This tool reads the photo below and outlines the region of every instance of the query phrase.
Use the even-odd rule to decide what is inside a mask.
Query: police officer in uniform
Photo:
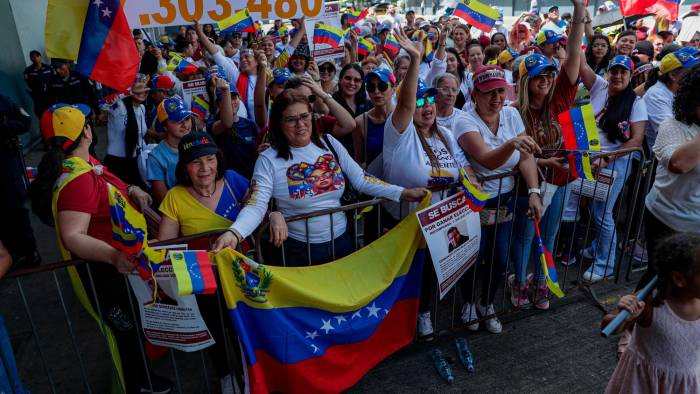
[[[48,103],[47,94],[48,88],[53,76],[53,70],[51,66],[43,63],[41,53],[33,49],[30,53],[31,65],[25,68],[24,73],[24,78],[28,88],[28,92],[32,98],[34,105],[34,112],[39,119],[47,107],[48,109],[47,101]]]

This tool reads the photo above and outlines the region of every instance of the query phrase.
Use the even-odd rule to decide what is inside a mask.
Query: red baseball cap
[[[499,88],[505,88],[508,86],[504,70],[499,66],[491,65],[479,68],[472,76],[475,88],[484,93]]]

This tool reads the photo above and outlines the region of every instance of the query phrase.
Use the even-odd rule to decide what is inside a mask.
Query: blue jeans
[[[286,266],[299,267],[311,265],[320,265],[334,260],[333,249],[335,247],[335,260],[353,253],[353,245],[347,230],[343,235],[335,238],[333,242],[329,242],[310,244],[290,238],[284,242],[284,254]],[[281,266],[282,259],[278,260]]]
[[[511,251],[511,257],[514,264],[516,279],[519,282],[526,282],[528,265],[530,261],[535,261],[534,268],[535,280],[542,283],[545,279],[537,256],[533,256],[534,244],[535,233],[533,222],[527,216],[527,212],[529,208],[529,196],[517,197],[514,220],[513,243]],[[555,239],[560,226],[562,211],[565,199],[566,192],[564,187],[559,187],[554,194],[550,204],[540,221],[540,227],[543,243],[546,249],[553,253]]]
[[[16,364],[8,333],[5,327],[2,317],[0,317],[0,393],[14,393],[18,394],[29,393],[29,391],[25,389],[21,382],[17,371]]]
[[[626,155],[610,162],[606,168],[611,169],[617,173],[606,200],[602,201],[592,199],[590,206],[591,212],[598,230],[598,237],[594,240],[589,250],[596,259],[590,269],[594,274],[602,276],[609,276],[613,274],[616,262],[616,254],[617,242],[616,227],[613,215],[615,204],[631,171],[630,155]],[[576,221],[576,213],[581,200],[578,195],[574,194],[568,197],[564,215],[565,220]],[[570,194],[572,188],[568,188]]]
[[[493,304],[496,292],[503,281],[508,263],[508,248],[513,220],[481,227],[481,233],[479,255],[475,263],[463,276],[460,281],[462,296],[466,302],[475,303],[477,296],[475,290],[476,282],[481,281],[481,305]],[[513,212],[514,200],[511,192],[500,195],[500,207],[507,207],[508,212]],[[486,201],[485,208],[497,208],[499,201],[499,195]]]

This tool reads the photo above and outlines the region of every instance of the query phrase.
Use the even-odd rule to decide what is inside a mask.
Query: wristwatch
[[[539,195],[541,195],[541,191],[540,188],[529,188],[528,191],[528,195],[535,193]]]

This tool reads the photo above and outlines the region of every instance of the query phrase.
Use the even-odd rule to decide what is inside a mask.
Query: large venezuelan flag
[[[247,365],[250,393],[264,393],[275,391],[290,393],[341,392],[354,384],[375,365],[394,352],[411,342],[414,338],[425,249],[418,249],[423,243],[415,215],[409,215],[396,227],[375,242],[349,256],[324,265],[296,268],[275,267],[258,265],[235,251],[227,248],[215,256],[226,301],[243,349]],[[425,208],[431,199],[429,195],[418,208]]]
[[[82,37],[76,67],[76,71],[91,79],[118,90],[128,89],[134,82],[140,61],[137,48],[134,41],[120,0],[96,0],[90,2],[82,29]]]
[[[453,16],[460,17],[478,29],[487,33],[491,31],[495,23],[500,17],[498,10],[476,0],[458,0],[455,8],[453,12]]]

